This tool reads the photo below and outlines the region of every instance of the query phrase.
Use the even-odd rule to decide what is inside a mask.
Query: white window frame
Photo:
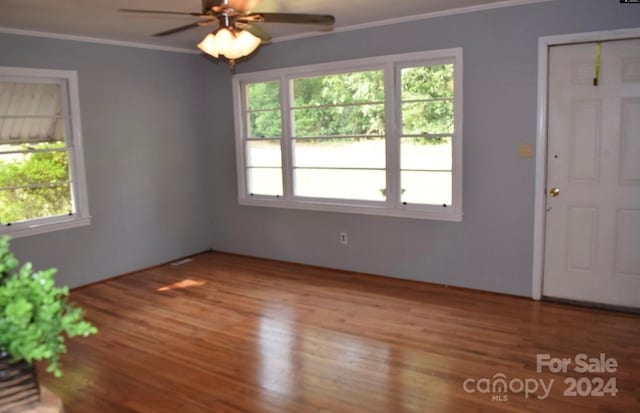
[[[463,98],[462,83],[463,64],[462,47],[440,50],[382,56],[278,69],[233,75],[233,93],[238,189],[238,201],[240,205],[324,211],[451,221],[462,221],[462,146],[463,142],[462,119]],[[304,198],[293,194],[292,142],[290,116],[290,81],[297,78],[377,69],[384,71],[385,93],[385,126],[387,201],[367,201],[319,198]],[[399,77],[400,68],[425,65],[454,64],[454,131],[452,135],[452,204],[446,207],[434,205],[403,205],[400,198],[400,138],[402,134]],[[244,137],[245,122],[243,118],[246,104],[245,84],[279,80],[280,87],[282,131],[281,144],[284,196],[273,196],[249,194],[247,189],[246,156]]]
[[[32,83],[58,83],[61,87],[61,99],[63,115],[65,120],[65,142],[69,160],[71,188],[71,197],[74,213],[69,215],[39,218],[26,221],[0,225],[0,235],[9,235],[15,238],[82,226],[89,225],[91,220],[89,210],[82,142],[78,80],[77,71],[25,68],[0,66],[0,79],[5,80]]]

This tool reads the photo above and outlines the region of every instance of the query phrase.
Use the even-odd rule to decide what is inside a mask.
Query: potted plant
[[[48,363],[47,371],[59,378],[62,374],[59,363],[59,356],[66,351],[65,337],[86,336],[96,333],[97,329],[90,323],[83,319],[83,310],[68,303],[67,299],[69,291],[67,287],[56,287],[53,278],[57,270],[53,268],[42,271],[33,271],[31,263],[26,263],[21,266],[9,248],[9,237],[1,237],[0,242],[0,413],[18,411],[39,401],[39,388],[33,362],[43,360]]]

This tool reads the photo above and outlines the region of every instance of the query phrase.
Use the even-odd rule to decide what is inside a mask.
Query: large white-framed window
[[[82,144],[77,72],[71,71],[9,67],[0,66],[0,235],[6,234],[16,237],[24,236],[90,224]]]
[[[456,221],[462,221],[462,48],[456,48],[335,62],[234,75],[233,83],[239,203],[245,205],[305,209]]]

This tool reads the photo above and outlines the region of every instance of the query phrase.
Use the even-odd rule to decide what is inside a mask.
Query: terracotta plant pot
[[[0,351],[0,413],[18,413],[35,406],[39,402],[40,398],[39,388],[36,369],[32,363],[28,363],[24,361],[18,361],[12,362],[12,358],[8,353]]]

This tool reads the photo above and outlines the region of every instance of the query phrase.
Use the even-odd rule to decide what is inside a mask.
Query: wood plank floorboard
[[[64,376],[56,380],[39,365],[40,381],[63,399],[66,413],[177,413],[202,412],[229,413],[342,413],[449,412],[453,413],[504,412],[640,413],[640,316],[552,303],[539,303],[528,299],[218,253],[206,253],[181,266],[166,265],[75,290],[70,298],[86,309],[86,317],[100,328],[97,336],[68,340],[68,353],[62,357]],[[617,360],[617,372],[577,374],[570,365],[567,373],[536,372],[536,354],[573,358],[580,352],[596,358],[602,353]],[[518,389],[517,379],[554,380],[547,398],[540,389],[527,397],[521,392],[465,392],[464,383],[471,389],[501,373]],[[617,395],[565,397],[566,378],[616,378]]]

